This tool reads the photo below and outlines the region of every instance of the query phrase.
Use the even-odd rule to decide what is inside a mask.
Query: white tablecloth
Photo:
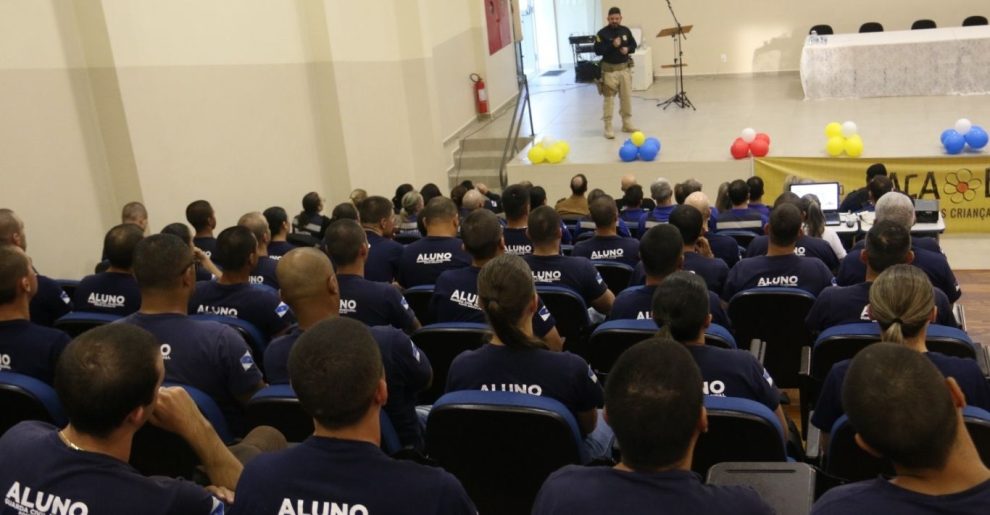
[[[990,93],[990,26],[976,26],[921,30],[821,36],[809,36],[803,49],[800,68],[805,97],[809,99],[980,94]]]

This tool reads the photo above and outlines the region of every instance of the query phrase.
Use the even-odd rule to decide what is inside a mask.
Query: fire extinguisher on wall
[[[475,73],[471,73],[470,78],[474,85],[474,93],[476,105],[476,110],[478,118],[485,118],[490,116],[488,96],[485,83],[481,76]]]

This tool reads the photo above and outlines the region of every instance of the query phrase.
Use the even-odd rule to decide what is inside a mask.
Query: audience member
[[[372,196],[357,204],[361,224],[365,230],[368,247],[364,276],[369,281],[392,283],[396,278],[403,249],[402,245],[392,239],[395,229],[391,203],[388,199],[378,196]]]
[[[521,256],[531,254],[533,250],[533,246],[527,234],[527,227],[530,208],[531,189],[521,184],[515,184],[508,187],[503,191],[502,202],[506,218],[506,226],[504,231],[505,251],[509,254]]]
[[[806,232],[812,229],[824,230],[824,216],[818,208],[815,214],[810,202],[803,200],[792,192],[784,192],[775,200],[774,207],[787,203],[793,204],[802,214],[802,231],[795,243],[795,254],[799,256],[817,258],[830,270],[836,270],[839,266],[839,260],[830,243],[819,237],[811,236]],[[769,247],[769,235],[761,235],[754,238],[746,248],[745,258],[766,255]],[[815,220],[810,220],[813,215]]]
[[[392,199],[393,209],[393,213],[397,215],[401,213],[403,206],[402,202],[405,195],[415,189],[411,184],[405,183],[398,186]]]
[[[770,208],[762,202],[763,197],[765,193],[765,185],[763,179],[755,175],[747,179],[746,183],[749,191],[749,200],[748,207],[759,212],[763,216],[768,219],[770,214]]]
[[[459,214],[462,219],[472,212],[485,207],[486,201],[485,197],[477,189],[470,189],[465,194],[462,200],[461,210]]]
[[[421,327],[409,305],[396,288],[389,284],[365,279],[366,265],[370,255],[370,250],[365,231],[356,222],[349,220],[340,220],[332,224],[326,232],[324,242],[326,251],[336,268],[337,279],[340,290],[340,315],[356,319],[370,326],[390,325],[410,333]],[[369,197],[369,201],[377,197]]]
[[[212,257],[216,249],[216,241],[213,232],[217,224],[214,210],[208,201],[204,200],[196,200],[188,205],[186,209],[186,218],[188,222],[192,227],[194,231],[193,242],[196,247],[204,251],[206,255]]]
[[[730,183],[727,192],[732,205],[731,209],[719,213],[716,219],[716,230],[720,231],[729,230],[746,230],[760,235],[764,233],[764,227],[768,221],[768,217],[759,211],[749,208],[749,188],[746,182],[742,180],[735,180]]]
[[[698,181],[694,179],[687,179],[685,182],[676,184],[674,187],[674,195],[675,203],[679,205],[684,204],[684,203],[688,196],[695,192],[701,192],[704,186]]]
[[[438,322],[464,322],[487,323],[478,301],[478,276],[483,266],[489,261],[505,252],[505,246],[498,218],[492,213],[484,211],[477,211],[468,216],[465,220],[461,231],[464,249],[472,258],[470,266],[444,272],[437,278],[434,292],[430,304],[430,310]],[[556,321],[540,299],[538,308],[533,315],[532,324],[534,334],[541,339],[553,350],[562,350],[563,342],[555,326]],[[504,199],[514,199],[506,204],[507,211],[518,194],[511,186],[505,190]]]
[[[282,303],[274,291],[256,288],[251,282],[252,270],[256,269],[258,260],[256,239],[247,227],[237,226],[222,230],[217,241],[216,261],[223,270],[222,275],[215,281],[201,281],[196,283],[194,291],[188,301],[188,313],[214,315],[240,319],[250,323],[269,339],[281,333],[293,323],[294,319],[288,307]]]
[[[134,249],[144,236],[144,232],[138,225],[125,223],[114,227],[106,234],[103,245],[109,262],[109,268],[104,272],[88,276],[82,279],[75,290],[73,302],[75,310],[125,316],[137,311],[141,301],[140,292],[132,271]]]
[[[814,515],[848,515],[886,513],[909,514],[932,513],[975,514],[985,513],[990,501],[990,471],[983,463],[964,422],[962,410],[968,400],[955,378],[943,378],[938,367],[912,350],[899,345],[880,343],[870,346],[856,355],[848,369],[842,390],[842,403],[856,432],[856,443],[868,453],[891,461],[896,474],[893,478],[882,477],[838,487],[827,492],[816,502],[812,511]]]
[[[642,186],[638,184],[635,176],[631,174],[627,174],[621,178],[620,188],[623,193],[623,198],[626,192],[631,188],[638,187],[640,192],[640,198],[642,198],[642,208],[647,211],[651,210],[657,206],[652,199],[642,197],[643,190]],[[625,221],[632,223],[638,222],[638,218],[627,220]],[[626,206],[628,204],[622,204],[619,208]]]
[[[419,231],[419,216],[425,206],[423,197],[418,191],[409,191],[402,197],[402,209],[399,214],[400,218],[399,232],[406,232]]]
[[[586,304],[602,313],[609,313],[615,298],[589,259],[560,255],[560,241],[561,237],[560,218],[557,212],[546,206],[532,210],[529,216],[527,233],[534,246],[533,255],[523,256],[532,271],[532,277],[537,283],[571,288],[584,298]]]
[[[866,186],[848,193],[839,206],[839,211],[844,213],[857,212],[861,211],[869,205],[869,194]],[[887,176],[887,171],[885,167],[882,163],[876,163],[869,166],[866,171],[866,177],[865,184],[868,185],[876,176]]]
[[[801,210],[804,221],[804,231],[806,235],[815,238],[819,238],[827,242],[833,251],[837,260],[836,265],[846,256],[847,252],[837,232],[832,228],[826,225],[825,215],[821,207],[820,199],[815,194],[805,194],[800,200],[798,205]]]
[[[355,205],[359,204],[368,198],[368,194],[366,190],[358,188],[351,191],[349,195],[349,201]]]
[[[305,234],[318,239],[322,237],[330,221],[326,216],[322,215],[323,207],[323,200],[317,192],[313,191],[306,194],[302,199],[302,206],[303,210],[292,220],[292,233]]]
[[[424,205],[434,198],[442,195],[442,194],[438,186],[432,183],[427,183],[419,190],[423,197]]]
[[[573,177],[570,182],[571,196],[558,202],[555,206],[556,211],[561,215],[570,215],[585,216],[589,215],[588,200],[585,195],[588,189],[588,182],[585,174],[578,174]]]
[[[622,207],[619,213],[620,218],[628,224],[637,224],[638,231],[638,222],[640,218],[647,214],[643,207],[643,190],[641,186],[637,185],[632,185],[624,191],[624,194],[620,201]]]
[[[142,234],[146,234],[148,230],[148,214],[144,205],[141,202],[133,201],[123,205],[121,216],[121,223],[128,223],[136,225],[142,230]]]
[[[269,229],[271,240],[268,245],[267,250],[267,255],[272,259],[277,261],[285,254],[296,247],[287,241],[288,234],[290,229],[287,213],[282,207],[274,206],[266,209],[263,214]]]
[[[421,216],[426,228],[427,236],[405,246],[399,261],[397,280],[399,284],[406,288],[417,286],[434,284],[441,273],[445,271],[470,266],[471,258],[463,249],[462,242],[457,237],[460,225],[457,208],[449,198],[435,198],[423,211]]]
[[[189,228],[185,223],[173,223],[166,226],[162,229],[161,234],[170,234],[175,236],[186,242],[193,251],[196,265],[196,281],[212,280],[221,275],[222,273],[218,267],[213,263],[210,257],[201,249],[194,246],[192,233]]]
[[[806,324],[811,331],[820,332],[833,326],[872,320],[869,311],[869,293],[872,284],[880,274],[893,265],[910,263],[914,258],[914,254],[911,250],[911,236],[907,229],[889,220],[884,220],[872,226],[866,236],[866,246],[860,254],[860,259],[866,262],[866,278],[864,282],[848,286],[832,286],[821,291],[806,318]],[[937,312],[936,323],[958,328],[947,296],[942,291],[935,288],[934,301]]]
[[[249,282],[254,285],[262,284],[276,290],[280,287],[275,272],[277,260],[268,257],[268,249],[272,239],[272,235],[266,218],[260,212],[252,212],[244,215],[239,219],[238,225],[249,229],[254,236],[257,243],[256,251],[257,257],[257,263],[249,276]]]
[[[33,323],[49,327],[53,326],[56,320],[73,309],[72,300],[53,279],[37,273],[32,264],[32,268],[37,278],[37,289],[30,301],[30,319]],[[27,249],[27,241],[24,222],[10,209],[0,208],[0,246],[12,245],[19,248],[26,253]]]
[[[867,186],[868,198],[868,203],[859,210],[859,212],[871,212],[875,211],[876,202],[884,195],[894,190],[893,182],[886,175],[877,176],[870,180]]]
[[[651,196],[656,203],[656,207],[646,215],[640,218],[638,225],[638,234],[642,235],[646,233],[647,229],[647,222],[667,223],[670,213],[676,205],[673,201],[673,191],[670,183],[666,179],[660,178],[653,182],[650,187],[651,192]]]
[[[477,511],[457,480],[442,469],[390,458],[380,450],[380,411],[389,401],[390,387],[386,382],[388,371],[383,369],[383,356],[368,329],[355,321],[338,318],[317,323],[300,336],[290,353],[288,367],[292,385],[302,406],[313,418],[315,433],[299,445],[280,453],[259,456],[246,467],[237,486],[237,501],[231,513],[245,515],[268,515],[276,513],[371,513],[382,515],[415,513],[445,515],[474,515]]]
[[[501,203],[501,196],[488,188],[486,184],[482,183],[478,183],[473,187],[485,197],[484,206],[487,209],[495,213],[501,213],[503,210]]]
[[[460,211],[462,216],[465,216],[466,214],[463,210],[463,199],[468,190],[468,189],[463,183],[453,187],[451,190],[450,197]]]
[[[334,207],[331,213],[330,223],[340,220],[345,219],[353,220],[360,223],[360,216],[357,207],[351,202],[343,202]]]
[[[583,257],[593,260],[599,260],[614,261],[634,266],[638,263],[639,241],[633,238],[620,236],[617,231],[618,214],[613,198],[604,193],[589,201],[589,209],[595,225],[595,235],[589,239],[576,243],[572,252],[572,256]]]
[[[729,195],[729,191],[730,182],[724,182],[719,185],[717,192],[715,204],[716,216],[713,217],[713,223],[717,218],[717,214],[731,210],[733,207],[733,203]]]
[[[724,284],[729,271],[727,264],[721,259],[715,257],[706,238],[702,235],[705,227],[703,215],[699,210],[688,204],[676,206],[670,215],[669,224],[677,228],[683,240],[683,269],[697,274],[702,277],[712,292],[721,293]]]
[[[532,318],[538,307],[538,298],[530,276],[530,269],[519,256],[503,255],[490,260],[482,269],[478,278],[478,302],[488,319],[495,333],[491,342],[476,350],[463,352],[454,359],[450,367],[446,387],[448,391],[468,390],[525,392],[558,400],[573,413],[592,457],[605,457],[611,454],[611,432],[605,424],[598,425],[598,409],[602,406],[603,394],[595,374],[583,359],[574,354],[549,351],[546,344],[533,335]]]
[[[264,352],[265,373],[271,384],[286,384],[290,382],[288,367],[290,352],[300,336],[323,320],[338,318],[340,309],[340,290],[330,262],[326,255],[313,248],[302,248],[289,253],[280,261],[277,270],[281,286],[280,292],[284,300],[292,309],[300,322],[286,334],[272,341]],[[428,386],[432,377],[432,370],[428,357],[400,330],[384,325],[370,328],[371,334],[378,345],[383,359],[389,395],[384,409],[395,427],[403,445],[422,447],[421,429],[415,410],[416,394]]]
[[[160,234],[146,237],[136,247],[133,266],[135,276],[141,290],[142,301],[140,310],[122,321],[145,329],[161,342],[160,348],[165,367],[165,379],[171,382],[192,386],[203,391],[217,402],[235,432],[244,428],[242,407],[265,383],[246,343],[234,329],[216,322],[192,320],[187,316],[189,301],[197,284],[193,272],[193,252],[187,244],[174,235]]]
[[[702,214],[704,222],[704,230],[703,235],[708,242],[714,257],[721,259],[731,268],[741,259],[739,246],[736,240],[730,236],[717,234],[714,230],[713,219],[717,214],[717,210],[711,206],[708,196],[702,192],[696,192],[689,195],[685,200],[685,204],[694,207]]]
[[[687,350],[681,345],[666,339],[654,338],[637,344],[622,354],[610,372],[605,395],[607,408],[606,417],[622,450],[621,462],[613,467],[591,467],[567,466],[555,472],[547,479],[536,498],[532,515],[575,515],[609,513],[641,515],[663,512],[688,514],[770,514],[774,511],[762,501],[756,493],[747,487],[706,485],[691,469],[694,448],[701,433],[706,432],[708,424],[702,393],[702,377]]]
[[[38,288],[37,275],[32,267],[31,260],[19,247],[12,245],[0,245],[0,371],[10,371],[34,377],[49,384],[53,381],[57,359],[69,342],[69,337],[62,331],[38,325],[30,321],[29,305]]]

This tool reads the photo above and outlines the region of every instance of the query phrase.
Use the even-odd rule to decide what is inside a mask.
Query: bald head
[[[278,261],[276,272],[280,287],[280,293],[283,300],[296,310],[299,305],[311,300],[323,301],[327,292],[326,288],[327,280],[333,276],[333,270],[329,259],[324,253],[313,247],[302,247],[291,250]]]
[[[710,207],[710,201],[706,194],[700,191],[696,191],[687,196],[684,203],[685,204],[693,207],[700,211],[705,221],[709,219],[711,214]]]
[[[261,212],[249,212],[241,217],[238,222],[238,225],[248,228],[255,237],[260,248],[263,245],[267,250],[267,245],[271,238],[271,232],[267,220]]]
[[[128,203],[123,206],[121,216],[122,223],[127,223],[134,224],[140,227],[143,231],[147,229],[148,221],[148,214],[144,205],[140,202],[133,201]]]
[[[626,174],[621,179],[621,191],[625,192],[630,186],[637,184],[636,177],[632,174]]]
[[[22,220],[10,209],[4,208],[0,210],[0,245],[14,245],[22,249],[26,250],[26,240],[24,236],[24,225]]]
[[[469,210],[474,210],[482,207],[484,203],[485,197],[477,189],[472,189],[465,193],[462,200],[462,208]]]
[[[912,199],[903,193],[893,191],[882,195],[876,203],[875,208],[876,214],[875,221],[879,222],[887,220],[896,223],[905,228],[909,229],[915,224],[915,209]]]

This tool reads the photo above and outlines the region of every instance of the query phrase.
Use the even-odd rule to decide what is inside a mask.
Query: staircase
[[[478,137],[461,140],[459,147],[453,153],[453,164],[448,173],[450,188],[465,180],[484,183],[493,190],[500,190],[499,175],[499,170],[506,141],[506,137]],[[525,136],[520,136],[515,143],[514,149],[509,150],[514,157],[520,151],[532,142],[532,138]]]

